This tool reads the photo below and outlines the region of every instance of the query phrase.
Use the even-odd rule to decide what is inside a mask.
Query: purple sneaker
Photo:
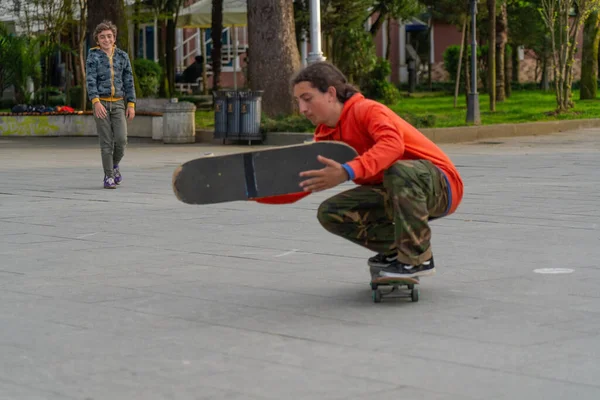
[[[118,186],[121,182],[122,180],[122,176],[120,173],[118,164],[113,167],[114,177],[114,181]]]
[[[107,189],[115,189],[116,187],[116,185],[114,179],[111,177],[105,177],[104,180],[104,188]]]

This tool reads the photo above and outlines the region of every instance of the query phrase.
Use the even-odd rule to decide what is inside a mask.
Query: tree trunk
[[[600,20],[598,10],[590,14],[585,23],[584,28],[582,52],[581,86],[580,93],[580,99],[595,99],[597,96],[598,59],[598,50],[600,43]]]
[[[511,52],[512,66],[512,82],[516,83],[520,83],[520,68],[519,49],[519,45],[515,44],[514,45]]]
[[[211,29],[212,49],[211,54],[213,77],[213,90],[218,90],[220,87],[221,63],[222,51],[221,53],[222,45],[223,17],[223,0],[212,0],[212,16],[211,14],[212,22]]]
[[[87,29],[89,37],[89,42],[92,47],[97,45],[93,37],[93,33],[96,26],[104,20],[109,20],[117,26],[117,46],[124,51],[128,51],[128,41],[126,23],[126,17],[123,0],[88,0],[88,8]]]
[[[141,0],[135,0],[134,8],[133,27],[134,32],[133,39],[133,54],[129,54],[132,61],[138,57],[140,46],[140,29],[139,24],[140,16]]]
[[[160,97],[164,98],[170,96],[168,85],[167,70],[167,62],[166,55],[167,51],[165,38],[167,37],[167,24],[165,20],[159,18],[157,22],[158,32],[157,36],[158,38],[158,62],[161,67],[162,71],[162,75],[160,83],[159,92]]]
[[[166,67],[165,74],[167,82],[166,81],[169,96],[174,96],[175,90],[175,67],[176,59],[175,54],[176,34],[175,30],[176,30],[175,22],[172,18],[168,18],[166,26],[166,53],[165,57],[166,63]]]
[[[296,41],[293,10],[293,3],[287,0],[255,0],[248,3],[248,34],[249,46],[252,50],[252,56],[249,62],[249,70],[252,77],[251,90],[263,90],[263,107],[266,114],[272,117],[279,115],[291,115],[295,109],[295,105],[289,85],[290,76],[301,66],[300,57]]]
[[[490,111],[495,111],[496,99],[496,51],[495,53],[496,45],[496,0],[487,0],[487,4],[489,17],[488,60],[488,83],[489,103]]]
[[[546,92],[550,90],[550,81],[549,77],[550,69],[550,64],[552,60],[550,41],[549,37],[547,36],[544,41],[543,52],[541,64],[541,90]]]
[[[496,100],[499,102],[503,102],[506,96],[505,93],[505,51],[507,40],[508,19],[506,2],[504,1],[501,6],[499,15],[497,16],[496,27]]]
[[[505,60],[504,64],[505,68],[505,90],[506,98],[510,98],[512,91],[512,87],[511,85],[513,80],[512,75],[512,54],[517,50],[511,46],[510,52],[508,45],[505,49]]]
[[[470,56],[471,51],[469,45],[469,40],[471,25],[471,23],[467,22],[466,27],[464,39],[464,58],[463,60],[465,68],[464,67],[465,75],[464,73],[465,83],[465,99],[467,105],[469,101],[468,97],[471,90],[471,67],[469,62]],[[468,21],[470,20],[470,16],[467,20]]]
[[[392,21],[392,17],[388,15],[387,21],[387,25],[386,34],[387,36],[385,54],[385,59],[389,61],[390,60],[391,50],[391,35],[392,27],[391,25]]]

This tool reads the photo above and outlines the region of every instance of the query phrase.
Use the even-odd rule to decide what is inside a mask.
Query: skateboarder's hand
[[[341,164],[333,160],[318,155],[318,161],[325,165],[324,169],[305,171],[300,173],[300,177],[306,177],[310,178],[301,182],[300,185],[305,191],[316,192],[332,188],[348,180],[348,174]]]
[[[106,118],[107,114],[105,107],[100,103],[102,102],[96,102],[94,105],[94,115],[98,118],[102,119]]]

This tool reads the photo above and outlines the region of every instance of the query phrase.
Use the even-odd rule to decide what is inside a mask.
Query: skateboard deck
[[[299,176],[300,172],[321,169],[326,166],[317,160],[318,155],[343,163],[350,161],[357,156],[356,150],[344,143],[331,141],[321,141],[295,145],[264,149],[241,153],[197,158],[181,164],[173,173],[172,183],[175,196],[181,201],[187,204],[211,204],[224,202],[254,200],[258,202],[280,204],[294,202],[307,195],[298,184],[305,179]]]
[[[400,278],[378,277],[372,277],[370,285],[371,285],[373,301],[377,303],[381,302],[384,297],[392,297],[396,298],[403,297],[410,298],[413,302],[417,302],[419,298],[419,289],[414,286],[419,284],[419,277],[409,278]],[[384,287],[391,287],[390,289],[384,291],[378,288],[383,286]],[[406,286],[406,289],[403,293],[400,289]]]

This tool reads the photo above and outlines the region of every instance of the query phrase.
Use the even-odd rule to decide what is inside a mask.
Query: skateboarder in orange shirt
[[[325,165],[322,169],[302,172],[301,177],[307,178],[300,183],[304,191],[317,192],[334,187],[350,179],[360,186],[335,195],[324,201],[318,209],[318,220],[326,230],[376,252],[368,261],[373,277],[402,278],[415,277],[433,274],[435,269],[431,245],[431,231],[428,221],[451,214],[457,209],[463,197],[463,183],[456,168],[446,154],[424,135],[383,104],[365,98],[336,67],[327,62],[318,62],[301,69],[292,79],[293,92],[301,113],[316,126],[315,140],[343,141],[357,150],[359,157],[343,165],[323,157],[318,158]]]

